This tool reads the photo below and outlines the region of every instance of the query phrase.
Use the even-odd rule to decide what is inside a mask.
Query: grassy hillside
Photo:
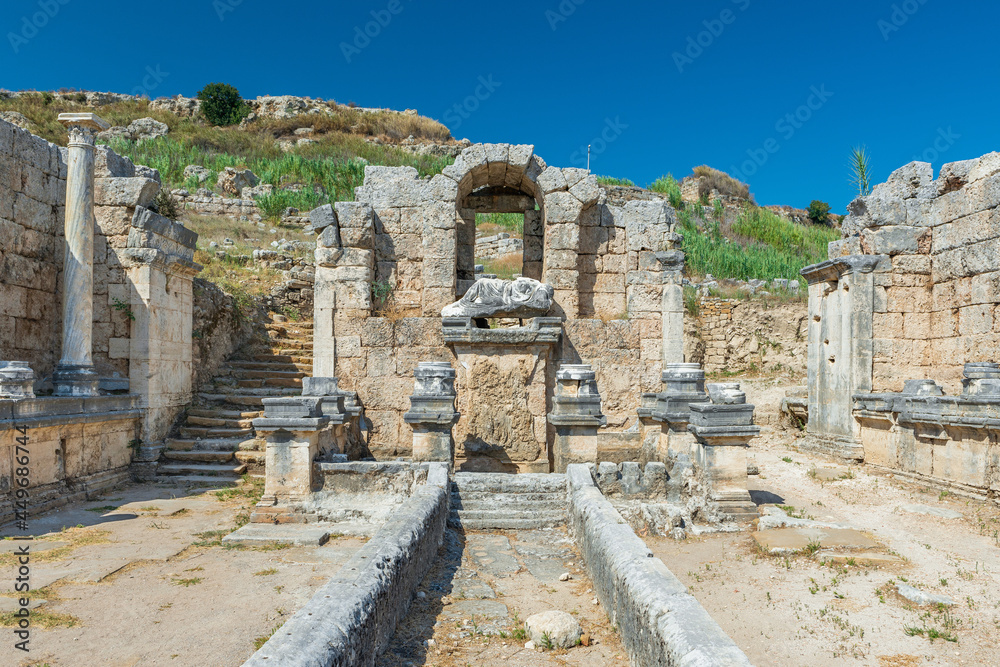
[[[258,119],[244,127],[215,127],[200,119],[184,118],[169,112],[149,108],[149,101],[120,102],[91,109],[82,103],[40,94],[0,100],[0,111],[16,111],[28,118],[35,133],[57,144],[66,145],[66,130],[57,120],[58,113],[93,111],[113,125],[124,126],[139,118],[150,117],[169,125],[168,137],[141,143],[120,139],[110,141],[112,149],[138,163],[158,169],[167,188],[215,188],[214,176],[201,186],[196,181],[186,182],[182,172],[187,165],[200,165],[216,173],[229,166],[250,168],[263,182],[275,185],[276,194],[259,202],[263,214],[274,219],[289,205],[305,211],[327,202],[353,200],[354,188],[362,184],[365,164],[414,167],[424,176],[439,173],[451,160],[408,153],[388,143],[376,144],[365,140],[376,136],[384,142],[395,142],[410,136],[419,140],[443,142],[452,139],[446,127],[428,118],[389,112],[365,112],[347,107],[337,107],[331,115],[304,114],[288,119]],[[308,127],[314,130],[308,137],[316,142],[284,152],[276,141],[280,138],[295,138],[294,130]]]

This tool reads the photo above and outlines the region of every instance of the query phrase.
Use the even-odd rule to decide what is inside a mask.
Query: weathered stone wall
[[[378,655],[385,650],[400,619],[405,617],[416,588],[433,564],[443,539],[448,513],[449,494],[447,468],[439,464],[432,464],[427,484],[417,487],[412,497],[399,507],[393,516],[364,547],[353,556],[327,584],[245,663],[245,667],[268,666],[279,663],[288,667],[303,667],[317,665],[373,665]]]
[[[705,372],[738,373],[785,369],[798,373],[806,371],[808,306],[806,302],[773,303],[732,299],[715,299],[707,298],[700,301],[696,327],[697,336],[703,343],[703,356],[688,358],[689,362],[702,364]]]
[[[523,252],[524,244],[522,239],[513,238],[507,233],[500,233],[495,235],[476,238],[475,247],[475,257],[477,260],[482,259],[493,259],[516,253]]]
[[[597,596],[608,613],[610,622],[619,629],[622,641],[633,665],[709,665],[750,666],[749,660],[659,558],[655,558],[595,484],[588,468],[582,465],[570,465],[567,471],[570,488],[570,525],[575,538],[580,547]]]
[[[379,459],[410,454],[412,431],[403,421],[413,389],[413,372],[420,361],[446,361],[457,370],[457,409],[463,415],[455,429],[457,458],[475,455],[493,460],[498,469],[547,470],[554,431],[548,422],[555,372],[561,363],[593,363],[610,430],[634,426],[641,393],[658,391],[666,347],[662,336],[665,304],[669,313],[683,314],[679,298],[668,298],[667,284],[680,283],[677,257],[662,254],[676,243],[673,210],[664,201],[629,201],[613,206],[586,170],[549,168],[528,146],[478,145],[468,148],[444,173],[427,180],[410,168],[369,167],[355,203],[339,203],[312,211],[313,226],[318,232],[314,353],[314,377],[338,377],[342,389],[357,392],[367,419],[370,451]],[[561,342],[511,343],[500,328],[492,343],[445,343],[441,309],[459,299],[474,282],[475,216],[486,200],[505,210],[516,206],[525,213],[524,274],[554,287],[554,305],[549,314],[563,320]]]
[[[28,361],[44,387],[60,355],[64,217],[66,190],[66,150],[6,122],[0,120],[0,358]],[[93,360],[101,377],[129,377],[128,356],[131,301],[123,260],[136,207],[150,204],[160,188],[156,180],[137,175],[133,163],[100,146],[96,154],[94,266],[94,303]]]
[[[1000,359],[1000,319],[994,315],[1000,294],[1000,152],[974,159],[945,165],[935,181],[930,163],[912,163],[894,172],[886,183],[876,186],[870,195],[853,202],[843,226],[845,240],[831,244],[830,258],[859,254],[888,256],[891,260],[876,268],[872,327],[874,391],[901,391],[905,380],[930,377],[944,384],[949,392],[959,391],[963,363]]]

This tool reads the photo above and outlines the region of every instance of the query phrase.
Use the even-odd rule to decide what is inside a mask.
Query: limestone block
[[[580,276],[578,271],[572,270],[546,269],[544,282],[552,287],[556,290],[577,290]]]
[[[350,248],[335,249],[327,248],[318,248],[315,254],[317,266],[333,268],[341,266],[358,266],[369,267],[374,266],[374,252],[370,250],[365,250]]]
[[[452,203],[458,199],[459,185],[452,179],[440,174],[433,176],[429,185],[429,193],[431,198],[436,201]]]
[[[571,187],[569,191],[583,204],[583,208],[589,208],[598,202],[601,192],[600,188],[595,177],[591,176],[587,176]]]
[[[990,178],[1000,173],[1000,152],[992,152],[973,161],[969,167],[966,179],[968,183],[974,183],[984,179]]]
[[[923,250],[922,242],[926,236],[929,242],[930,232],[924,228],[899,225],[875,229],[867,229],[861,232],[861,240],[862,248],[869,254],[888,255],[893,256],[901,254],[918,254]]]
[[[537,178],[537,184],[540,189],[542,194],[546,195],[546,205],[548,208],[548,195],[560,191],[566,190],[567,186],[564,175],[560,169],[555,167],[547,167]],[[547,218],[551,213],[547,207]]]
[[[488,163],[488,178],[491,185],[499,186],[504,184],[506,180],[506,173],[509,150],[509,144],[484,144]]]
[[[893,191],[902,199],[907,199],[916,197],[919,191],[933,182],[933,166],[929,163],[915,161],[903,166],[892,173],[885,184],[893,187]]]
[[[133,215],[130,213],[128,208],[120,206],[97,206],[95,209],[95,216],[98,232],[107,236],[116,236],[128,234]]]
[[[55,234],[57,229],[61,228],[62,220],[53,216],[52,206],[37,201],[20,192],[15,192],[13,206],[13,220],[26,228],[49,234]]]
[[[550,253],[555,250],[568,250],[577,251],[580,244],[580,226],[573,224],[548,224],[545,230],[545,249]]]
[[[568,192],[554,192],[545,196],[545,217],[546,225],[565,223],[577,223],[583,208],[582,202],[578,199]]]
[[[481,144],[476,144],[466,149],[462,154],[463,159],[474,188],[486,185],[488,181],[488,171],[489,165],[486,153],[485,146]],[[463,178],[463,188],[465,186]]]
[[[95,183],[95,205],[100,206],[119,206],[134,207],[139,206],[148,207],[154,200],[160,189],[160,184],[150,178],[96,178]]]
[[[527,171],[534,149],[534,145],[509,145],[507,170],[505,177],[505,185],[510,188],[518,189]]]
[[[456,283],[456,272],[455,265],[453,260],[438,258],[426,258],[423,263],[422,275],[423,285],[427,288],[447,288],[454,290]]]
[[[589,170],[578,168],[563,168],[561,171],[568,189],[571,189],[590,175]]]
[[[545,263],[548,268],[552,269],[569,270],[573,270],[577,269],[578,257],[576,252],[572,250],[562,250],[554,249],[550,251],[545,259]]]
[[[456,256],[457,244],[457,235],[456,230],[439,229],[431,233],[425,233],[422,237],[423,258],[447,259],[453,262]]]
[[[348,309],[367,310],[372,307],[371,290],[369,282],[338,282],[333,283],[334,284],[336,304],[338,308]]]
[[[657,313],[661,312],[661,300],[662,296],[661,292],[662,288],[658,286],[641,285],[627,287],[627,309],[630,314],[644,312],[653,313]]]
[[[627,249],[631,252],[636,252],[644,250],[653,251],[664,250],[665,235],[673,229],[673,212],[664,202],[654,201],[631,201],[626,204],[624,215],[624,220],[628,245]]]
[[[412,178],[397,178],[374,184],[369,184],[366,180],[366,185],[356,190],[356,197],[358,201],[367,203],[376,209],[415,206],[421,206],[432,201],[430,182],[417,179],[415,173]],[[366,175],[368,170],[373,167],[366,167]],[[408,168],[390,168],[394,169],[410,169]]]

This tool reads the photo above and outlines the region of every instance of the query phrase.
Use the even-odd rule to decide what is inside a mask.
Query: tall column
[[[62,113],[57,118],[69,130],[67,191],[65,223],[65,252],[63,282],[63,320],[62,355],[53,375],[56,396],[94,396],[98,394],[98,377],[92,361],[93,315],[93,254],[95,221],[94,214],[94,164],[95,140],[97,132],[108,129],[109,123],[91,113]]]
[[[663,268],[662,319],[662,356],[663,370],[667,371],[671,365],[684,363],[684,325],[683,272],[685,261],[685,255],[676,249],[656,253],[657,259]]]

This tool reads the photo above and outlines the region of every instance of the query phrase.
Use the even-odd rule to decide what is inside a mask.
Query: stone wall
[[[448,513],[449,493],[447,467],[439,464],[430,471],[427,484],[417,487],[412,497],[399,506],[392,518],[332,578],[245,663],[245,667],[260,667],[279,664],[291,667],[322,665],[374,665],[378,655],[385,650],[399,621],[404,618],[416,589],[434,562],[443,539]]]
[[[492,236],[477,237],[475,244],[475,257],[477,260],[482,259],[494,259],[511,254],[523,252],[524,244],[522,239],[513,238],[507,233],[500,233]]]
[[[28,361],[44,389],[60,354],[63,251],[63,226],[66,191],[66,150],[6,122],[0,121],[0,312],[0,358]],[[102,378],[129,377],[128,348],[132,308],[124,261],[136,207],[149,205],[160,190],[157,180],[137,175],[135,165],[104,147],[98,147],[96,156],[94,266],[94,365]]]
[[[580,547],[597,596],[608,613],[610,622],[618,629],[632,665],[709,665],[750,666],[749,660],[659,558],[655,557],[596,486],[587,467],[582,465],[570,465],[567,472],[570,488],[570,525],[575,538]]]
[[[413,388],[413,371],[420,361],[448,362],[457,370],[458,410],[463,415],[455,430],[458,458],[472,454],[492,460],[501,469],[547,471],[553,430],[547,420],[557,367],[563,363],[593,363],[610,430],[634,426],[641,393],[658,391],[665,355],[681,356],[681,335],[667,347],[663,335],[665,316],[675,323],[684,316],[679,284],[683,255],[670,249],[677,241],[673,209],[663,201],[631,201],[609,206],[604,192],[586,170],[549,168],[530,146],[478,145],[466,149],[453,165],[432,179],[420,179],[413,168],[366,167],[365,184],[356,190],[358,202],[321,207],[312,213],[313,227],[319,232],[315,292],[314,377],[339,377],[341,388],[357,392],[364,409],[371,453],[380,459],[410,454],[413,433],[403,420]],[[554,305],[548,314],[563,321],[558,337],[550,340],[536,329],[515,326],[467,334],[476,340],[445,340],[441,310],[464,295],[475,279],[475,217],[485,201],[519,206],[524,215],[524,274],[554,287]],[[373,298],[372,282],[392,293],[386,299]]]
[[[692,357],[687,361],[702,364],[705,371],[711,373],[741,373],[775,370],[790,370],[795,373],[806,372],[808,311],[806,302],[771,303],[767,301],[705,298],[700,300],[696,334],[703,344],[702,358]]]
[[[851,255],[875,255],[888,257],[875,269],[872,329],[874,391],[901,391],[905,380],[930,377],[944,384],[948,392],[960,390],[963,363],[1000,359],[1000,319],[994,316],[1000,290],[1000,152],[976,159],[945,165],[935,181],[930,163],[912,163],[893,173],[887,182],[876,186],[870,195],[853,202],[843,226],[845,240],[831,244],[830,259]]]

